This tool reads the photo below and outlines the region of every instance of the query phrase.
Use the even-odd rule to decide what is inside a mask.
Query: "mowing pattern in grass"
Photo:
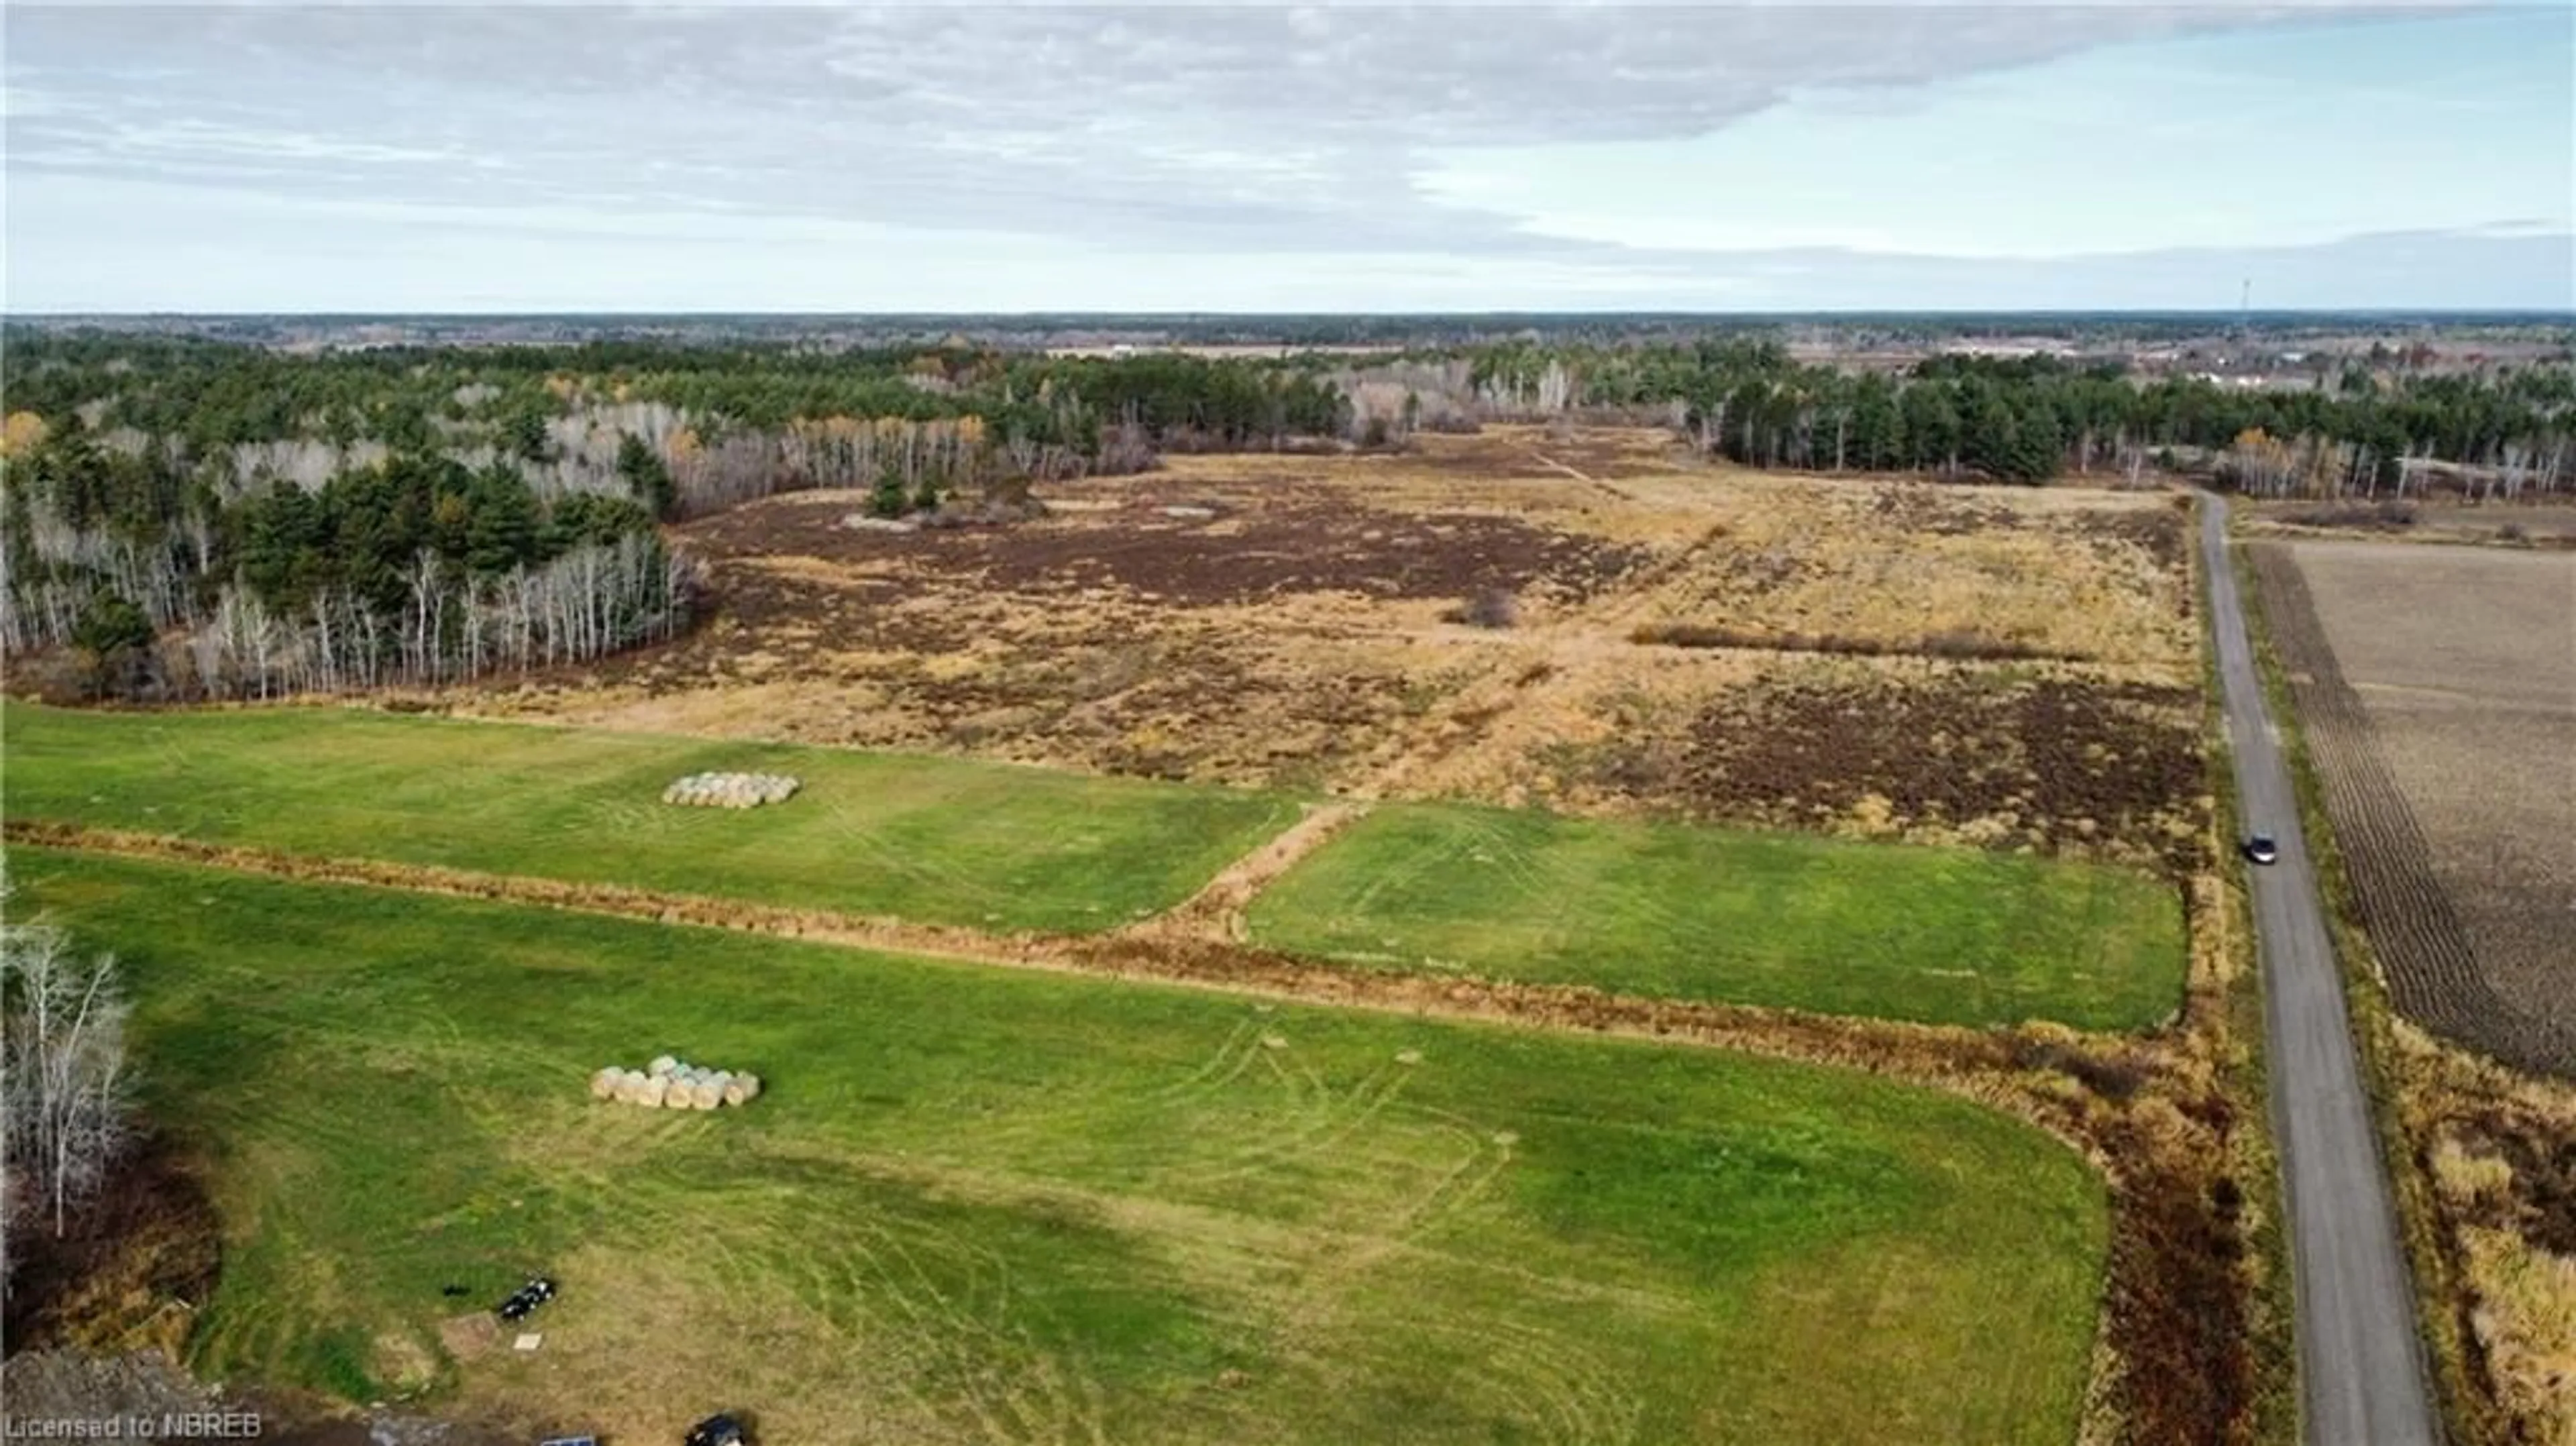
[[[365,1397],[418,1381],[638,1440],[665,1439],[707,1409],[753,1402],[766,1435],[801,1440],[2065,1442],[2084,1381],[2107,1226],[2100,1182],[2069,1152],[2020,1124],[1955,1099],[1847,1073],[1700,1051],[1448,1025],[1054,976],[912,962],[754,937],[26,850],[12,864],[25,898],[128,961],[151,1110],[207,1154],[228,1233],[225,1278],[195,1342],[199,1365],[234,1381],[270,1372]],[[744,1062],[771,1084],[752,1108],[682,1114],[591,1105],[582,1086],[596,1062],[666,1050]],[[539,1355],[450,1355],[435,1327],[542,1266],[562,1278]]]
[[[1249,915],[1256,940],[1278,947],[1408,970],[1453,969],[1497,978],[1592,985],[1609,991],[1972,1025],[2050,1018],[2084,1028],[2125,1029],[2153,1025],[2178,1004],[2185,953],[2180,900],[2153,877],[2110,868],[1988,853],[1451,806],[1381,807],[1256,897]]]
[[[1179,903],[1230,860],[1294,819],[1295,804],[1281,796],[1108,779],[956,760],[479,723],[310,708],[165,715],[81,714],[11,703],[5,713],[10,815],[166,833],[217,842],[704,894],[983,927],[1096,930]],[[658,801],[673,779],[704,771],[783,772],[805,785],[789,804],[752,811],[678,808]]]

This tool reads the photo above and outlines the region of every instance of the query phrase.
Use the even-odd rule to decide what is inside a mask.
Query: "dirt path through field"
[[[1593,487],[1622,502],[1635,502],[1639,500],[1635,494],[1623,488],[1590,475],[1531,447],[1523,447],[1523,451],[1533,460],[1545,467]]]
[[[1563,616],[1521,631],[1470,631],[1466,635],[1488,648],[1475,677],[1436,714],[1422,721],[1396,756],[1351,787],[1349,800],[1323,805],[1234,862],[1192,898],[1123,932],[1138,938],[1184,937],[1240,942],[1247,938],[1243,913],[1257,893],[1367,810],[1368,801],[1452,790],[1447,785],[1476,778],[1492,760],[1517,756],[1534,742],[1525,720],[1545,717],[1560,694],[1570,709],[1592,684],[1587,672],[1605,657],[1636,654],[1645,647],[1630,640],[1627,629],[1658,583],[1690,563],[1725,534],[1714,524],[1665,561]],[[1595,480],[1550,461],[1583,481]],[[1458,630],[1443,630],[1452,642]]]
[[[1198,892],[1174,908],[1118,932],[1124,937],[1143,939],[1176,937],[1240,943],[1249,937],[1243,913],[1258,892],[1367,811],[1367,805],[1356,802],[1336,802],[1311,807],[1296,823],[1229,865]]]

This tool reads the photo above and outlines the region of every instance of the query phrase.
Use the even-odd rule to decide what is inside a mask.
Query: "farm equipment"
[[[514,1323],[523,1319],[540,1305],[554,1298],[557,1287],[551,1279],[540,1276],[532,1278],[497,1307],[497,1313],[503,1321]]]

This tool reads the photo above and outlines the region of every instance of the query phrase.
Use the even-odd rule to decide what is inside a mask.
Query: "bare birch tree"
[[[57,1237],[65,1231],[70,1213],[97,1193],[128,1141],[132,1082],[125,1063],[124,1035],[128,1009],[113,956],[80,957],[62,930],[42,923],[0,923],[0,1213],[0,1232],[14,1232],[26,1211],[42,1210]]]

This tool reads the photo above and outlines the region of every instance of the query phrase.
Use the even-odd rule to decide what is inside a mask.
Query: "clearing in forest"
[[[1995,1025],[2043,1018],[2093,1030],[2145,1029],[2171,1014],[2180,1001],[2185,952],[2181,900],[2172,888],[2145,872],[1975,851],[1444,805],[1386,805],[1357,822],[1254,899],[1249,917],[1256,942],[1380,967],[1592,986],[1613,993],[1784,1007],[1946,1024]]]
[[[614,1439],[668,1440],[704,1411],[751,1403],[765,1435],[821,1443],[986,1441],[1368,1441],[1400,1419],[1408,1441],[2065,1442],[2074,1431],[2093,1341],[2107,1230],[2102,1181],[2061,1144],[1970,1102],[1849,1072],[1670,1046],[1563,1038],[905,959],[723,933],[21,849],[12,868],[25,900],[127,963],[151,1115],[202,1148],[225,1239],[225,1272],[192,1340],[198,1366],[220,1376],[297,1382],[363,1401],[426,1388],[461,1412],[579,1422]],[[673,1113],[594,1104],[584,1082],[598,1060],[674,1050],[743,1063],[769,1082],[757,1109]],[[498,1297],[535,1269],[561,1281],[531,1356],[439,1325]]]

